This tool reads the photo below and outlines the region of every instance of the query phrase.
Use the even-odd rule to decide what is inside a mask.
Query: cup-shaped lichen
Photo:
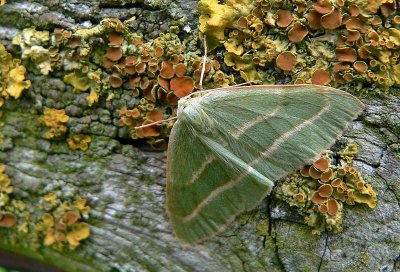
[[[337,153],[341,159],[340,165],[333,165],[328,157],[322,157],[310,165],[303,167],[299,172],[295,172],[282,183],[277,189],[277,197],[286,202],[291,206],[297,207],[300,214],[304,216],[305,222],[313,228],[313,233],[320,233],[321,231],[328,230],[334,232],[338,232],[342,230],[342,215],[344,204],[353,205],[356,203],[362,203],[366,204],[371,208],[376,207],[377,196],[371,185],[364,181],[359,171],[355,168],[348,165],[352,160],[356,153],[356,145],[350,144]]]

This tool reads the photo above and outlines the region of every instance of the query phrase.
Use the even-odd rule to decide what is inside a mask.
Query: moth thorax
[[[194,98],[186,101],[180,105],[180,110],[178,107],[178,116],[179,120],[180,120],[196,130],[201,132],[206,133],[213,130],[214,126],[211,118],[209,118],[208,114],[204,111],[202,107],[199,99]]]

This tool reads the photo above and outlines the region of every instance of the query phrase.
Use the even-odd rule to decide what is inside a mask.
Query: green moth
[[[182,98],[178,103],[177,120],[171,132],[168,151],[167,174],[167,203],[169,216],[176,236],[182,245],[191,245],[202,241],[220,232],[228,226],[238,214],[256,207],[266,195],[270,193],[275,181],[306,164],[310,164],[326,149],[331,146],[346,127],[362,110],[364,106],[357,98],[345,92],[329,87],[314,85],[301,85],[232,87],[207,91],[202,97]]]

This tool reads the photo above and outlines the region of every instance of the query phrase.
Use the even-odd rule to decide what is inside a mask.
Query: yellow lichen
[[[88,223],[82,222],[83,218],[88,216],[90,208],[86,203],[86,199],[79,197],[72,202],[63,202],[52,194],[44,196],[39,207],[47,212],[42,215],[41,220],[35,227],[35,230],[44,235],[43,245],[52,247],[58,250],[63,250],[66,245],[68,245],[70,249],[74,249],[80,245],[81,240],[87,239],[90,235],[90,227]]]
[[[83,92],[87,91],[90,87],[90,81],[88,77],[85,76],[87,75],[83,75],[77,71],[75,71],[64,76],[64,82],[65,82],[72,85],[74,87],[74,91],[79,92]]]
[[[3,207],[8,204],[10,198],[9,196],[13,191],[13,186],[11,185],[11,181],[7,174],[5,172],[5,166],[0,164],[0,212],[2,208]]]
[[[13,187],[11,183],[11,180],[5,172],[5,166],[0,164],[0,227],[9,228],[13,227],[15,226],[17,222],[17,218],[15,214],[13,209],[10,209],[10,196],[13,192]]]
[[[347,164],[351,164],[358,151],[357,145],[355,143],[351,143],[347,145],[346,146],[346,147],[338,152],[338,153],[342,159],[344,159]]]
[[[21,47],[22,53],[22,59],[27,59],[36,64],[40,71],[44,75],[48,75],[51,70],[52,70],[50,53],[48,49],[44,48],[44,46],[47,46],[50,39],[49,31],[37,31],[33,28],[27,28],[22,31],[22,33],[17,34],[13,39],[12,43]]]
[[[224,40],[225,37],[224,32],[226,28],[232,28],[234,24],[239,17],[244,14],[249,14],[251,10],[253,5],[253,1],[247,0],[229,0],[223,5],[219,4],[218,0],[201,0],[198,4],[198,10],[202,13],[199,19],[200,23],[200,31],[206,34],[207,42],[209,50],[211,50],[218,46],[220,42]]]
[[[69,146],[72,150],[76,150],[79,149],[83,151],[86,151],[88,148],[91,141],[91,137],[89,135],[79,134],[72,134],[74,135],[70,135],[67,139],[67,142]]]
[[[11,96],[15,98],[15,99],[19,98],[23,90],[29,88],[31,84],[30,80],[25,80],[25,76],[26,70],[24,66],[20,65],[20,60],[12,59],[12,56],[6,50],[4,46],[0,43],[0,95],[7,99]],[[3,105],[3,99],[1,103]]]
[[[83,222],[81,223],[73,224],[70,231],[68,232],[67,233],[66,238],[69,243],[71,248],[75,248],[79,245],[81,240],[86,239],[90,236],[90,228],[89,224]]]
[[[49,128],[49,130],[45,132],[45,137],[49,139],[63,136],[67,130],[67,128],[66,124],[69,120],[69,116],[66,114],[64,109],[59,110],[55,109],[45,108],[43,117],[39,118],[39,121]]]
[[[22,244],[35,249],[39,249],[44,246],[50,246],[57,250],[63,250],[67,245],[69,249],[74,249],[80,245],[81,241],[89,237],[90,233],[90,227],[88,223],[84,222],[88,217],[91,209],[87,204],[87,200],[79,196],[74,199],[64,201],[54,192],[47,193],[37,202],[29,203],[22,200],[12,198],[13,189],[11,180],[5,172],[5,166],[0,164],[0,235],[2,235],[3,243],[11,243],[15,244],[17,238]],[[5,234],[1,231],[7,231]]]

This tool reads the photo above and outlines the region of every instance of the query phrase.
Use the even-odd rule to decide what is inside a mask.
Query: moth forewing
[[[272,182],[286,175],[316,158],[337,139],[350,122],[356,117],[363,107],[360,101],[346,92],[327,87],[312,85],[289,85],[287,86],[255,86],[214,90],[201,97],[190,99],[184,102],[170,136],[167,170],[167,199],[169,215],[176,235],[182,244],[193,244],[212,236],[224,229],[236,216],[245,210],[249,210],[258,205],[272,187]]]

